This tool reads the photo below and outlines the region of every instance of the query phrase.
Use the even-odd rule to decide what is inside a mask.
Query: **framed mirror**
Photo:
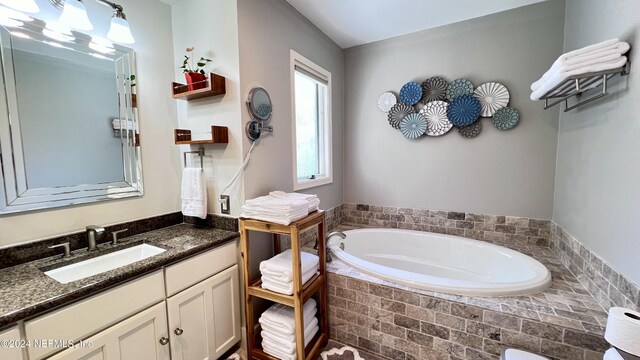
[[[14,27],[0,27],[2,78],[0,109],[0,215],[130,197],[143,195],[142,169],[140,156],[139,127],[135,105],[135,54],[131,49],[114,44],[105,39],[92,37],[75,31],[63,30],[39,20],[34,19]]]
[[[252,119],[257,121],[264,122],[269,121],[271,117],[272,113],[272,105],[270,97],[268,93],[265,89],[261,87],[257,87],[252,89],[249,94],[247,102],[247,106]]]

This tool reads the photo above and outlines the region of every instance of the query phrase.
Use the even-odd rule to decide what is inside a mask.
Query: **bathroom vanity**
[[[103,252],[115,251],[144,243],[165,249],[162,253],[120,268],[65,284],[60,283],[43,273],[53,266],[62,266],[89,256],[86,252],[77,259],[57,260],[45,259],[0,270],[0,279],[5,285],[0,295],[0,326],[5,328],[0,334],[0,359],[66,359],[216,359],[241,339],[239,284],[237,257],[237,233],[216,229],[203,229],[181,224],[130,237],[113,249],[105,248]]]

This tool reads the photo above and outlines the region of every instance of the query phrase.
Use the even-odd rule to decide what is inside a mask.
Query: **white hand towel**
[[[300,206],[306,206],[307,204],[306,200],[301,199],[279,198],[268,195],[256,198],[250,199],[245,201],[245,205],[254,206],[266,207],[276,209],[285,209],[296,208]]]
[[[267,326],[262,327],[261,336],[264,338],[268,338],[273,341],[277,343],[281,343],[285,345],[296,342],[296,338],[294,334],[285,334],[281,332],[276,329],[271,328]],[[312,333],[314,328],[318,326],[319,321],[316,317],[312,317],[308,323],[305,320],[305,328],[304,332],[305,336],[305,340]]]
[[[291,249],[289,249],[267,260],[262,261],[259,266],[261,273],[271,276],[280,278],[285,281],[293,281],[292,260],[292,254]],[[317,269],[319,262],[319,257],[313,254],[305,252],[300,252],[301,271],[303,274],[308,272],[311,269]]]
[[[284,344],[280,342],[276,342],[271,339],[267,337],[263,337],[263,349],[266,345],[267,348],[276,350],[281,353],[286,354],[294,355],[296,351],[296,346],[295,342],[291,343]],[[320,328],[316,325],[309,333],[305,333],[304,338],[304,346],[306,347],[311,340],[315,336],[319,329]]]
[[[281,360],[296,360],[297,357],[296,354],[287,354],[277,349],[270,347],[269,344],[265,344],[263,340],[262,345],[264,352],[272,356]]]
[[[538,100],[548,92],[568,78],[570,76],[583,74],[591,72],[595,72],[620,68],[626,64],[627,60],[626,56],[622,56],[619,60],[605,63],[601,63],[584,67],[570,71],[561,71],[554,74],[544,83],[537,88],[530,96],[531,100]]]
[[[275,304],[264,312],[258,320],[262,324],[266,319],[269,325],[287,334],[294,334],[295,326],[295,322],[294,318],[295,314],[293,308],[280,304]],[[313,299],[309,299],[303,306],[303,316],[305,320],[305,324],[312,318],[317,311],[317,302]]]
[[[262,281],[261,288],[287,295],[292,295],[294,291],[293,281],[288,282],[284,283],[279,281],[273,281],[267,276],[262,276]],[[302,273],[302,281],[303,285],[316,274],[316,269],[312,269],[306,273]]]
[[[181,196],[182,200],[182,213],[187,216],[192,216],[205,219],[207,215],[207,195],[206,182],[204,174],[199,168],[184,168],[182,176]]]
[[[625,42],[620,42],[605,49],[570,58],[562,61],[556,61],[548,71],[538,80],[531,85],[532,92],[534,91],[547,81],[552,75],[560,71],[569,71],[596,64],[609,62],[617,60],[630,49],[630,45]]]

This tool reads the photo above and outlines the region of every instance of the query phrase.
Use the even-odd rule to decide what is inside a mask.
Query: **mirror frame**
[[[123,167],[123,181],[94,184],[82,184],[71,186],[28,188],[28,184],[24,160],[19,119],[16,88],[10,86],[16,82],[13,67],[12,47],[0,46],[0,79],[5,96],[5,104],[0,106],[0,186],[0,216],[11,214],[91,203],[102,201],[142,196],[144,192],[142,175],[141,152],[139,140],[139,125],[137,107],[133,107],[136,95],[135,86],[129,77],[135,74],[135,52],[129,48],[114,44],[115,53],[111,55],[115,68],[118,96],[120,120],[125,121],[124,125],[131,124],[131,131],[121,128],[119,132],[122,145]],[[45,26],[42,21],[34,20],[28,29],[20,28],[21,31],[36,33]],[[91,40],[90,36],[73,31],[78,49],[82,43],[88,44]],[[1,33],[2,43],[8,41],[12,44],[11,28],[2,26]]]

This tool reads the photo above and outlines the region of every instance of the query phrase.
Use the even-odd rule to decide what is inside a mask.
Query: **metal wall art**
[[[398,97],[392,92],[383,92],[378,99],[378,108],[382,111],[388,113],[388,122],[394,128],[399,130],[407,138],[414,139],[426,135],[430,137],[442,136],[449,132],[453,127],[457,128],[460,135],[466,138],[473,138],[479,135],[482,129],[482,118],[492,118],[493,125],[500,130],[506,130],[511,129],[517,125],[520,119],[520,113],[515,109],[507,106],[510,100],[510,93],[504,85],[496,82],[486,82],[474,89],[473,83],[468,79],[460,78],[448,83],[443,76],[434,76],[427,79],[420,84],[416,82],[409,82],[402,86]]]

